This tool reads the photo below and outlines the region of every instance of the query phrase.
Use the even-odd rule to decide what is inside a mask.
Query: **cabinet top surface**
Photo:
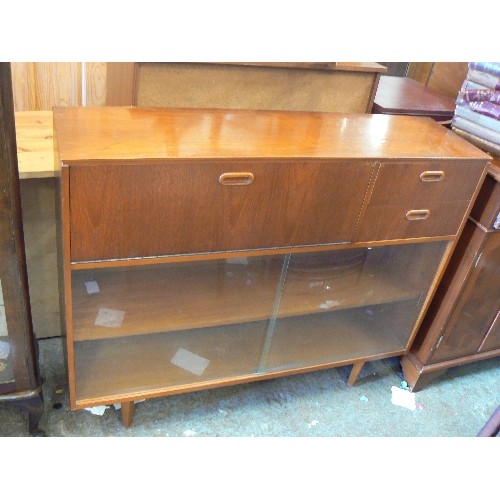
[[[87,162],[91,160],[236,159],[255,158],[326,158],[410,158],[466,158],[486,161],[490,156],[429,118],[383,115],[272,111],[113,107],[55,107],[54,112],[54,124],[60,158],[63,163]]]

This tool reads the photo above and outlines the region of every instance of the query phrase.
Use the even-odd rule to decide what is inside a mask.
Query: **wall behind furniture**
[[[107,100],[114,98],[113,91],[108,91],[108,82],[117,88],[115,77],[116,69],[122,63],[88,62],[84,63],[78,62],[11,62],[15,111],[50,111],[53,106],[72,106],[79,105],[98,106],[108,104]]]
[[[457,96],[468,71],[468,62],[421,62],[419,63],[410,63],[408,69],[407,76],[442,94],[455,99]]]

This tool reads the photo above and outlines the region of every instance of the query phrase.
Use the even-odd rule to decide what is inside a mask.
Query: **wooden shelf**
[[[352,311],[331,312],[323,315],[311,315],[279,320],[271,342],[271,348],[267,360],[262,360],[262,351],[267,326],[265,322],[259,322],[213,328],[191,330],[187,332],[164,333],[145,336],[87,341],[75,343],[76,387],[77,404],[85,406],[132,396],[137,399],[150,395],[169,394],[191,390],[195,387],[227,385],[227,379],[267,377],[272,372],[294,370],[301,367],[312,366],[350,364],[356,359],[402,354],[412,326],[407,307],[398,316],[396,304],[388,307],[380,306],[373,316]],[[180,348],[208,360],[208,365],[201,375],[173,364],[172,359]]]
[[[91,271],[73,271],[73,305],[74,339],[80,341],[173,331],[267,320],[272,316],[284,258],[276,256],[266,259],[249,259],[247,265],[230,261],[211,261],[200,264],[171,264],[163,266],[148,266],[129,268],[98,269]],[[320,280],[314,273],[309,280],[306,275],[297,275],[291,268],[287,275],[278,311],[278,318],[326,312],[410,299],[421,293],[413,288],[393,284],[383,275],[366,271]],[[100,293],[87,294],[85,283],[96,282]],[[110,311],[108,317],[102,314]]]
[[[367,359],[381,353],[400,353],[404,351],[415,322],[419,308],[416,300],[412,302],[371,305],[359,310],[355,309],[345,310],[319,315],[310,315],[278,320],[271,340],[269,352],[262,364],[264,371],[276,371],[335,362],[335,363],[360,358]]]
[[[210,380],[226,379],[257,372],[266,328],[265,322],[232,327],[222,327],[191,330],[187,332],[175,332],[82,342],[75,343],[76,399],[77,404],[93,405],[92,400],[107,399],[118,399],[136,393],[140,396],[184,385],[197,384]],[[171,360],[180,348],[210,361],[201,376],[188,370],[174,365]]]

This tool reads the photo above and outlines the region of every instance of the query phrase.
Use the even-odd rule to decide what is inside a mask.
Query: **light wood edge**
[[[433,69],[434,63],[432,62],[413,62],[409,64],[408,70],[406,76],[426,86],[429,79]]]
[[[65,311],[61,323],[61,327],[62,333],[65,338],[65,349],[69,388],[70,400],[70,406],[74,410],[76,399],[76,387],[75,374],[73,322],[72,315],[71,271],[70,258],[70,183],[69,168],[58,161],[58,180],[60,184],[59,188],[61,209],[58,222],[59,226],[58,233],[60,240],[58,243],[59,250],[58,260],[60,276],[60,288],[61,311]]]
[[[373,109],[374,102],[376,95],[380,79],[381,74],[376,74],[373,80],[371,90],[369,96],[368,103],[367,101],[366,113],[372,113]]]
[[[188,384],[168,389],[162,388],[151,390],[139,391],[123,395],[117,395],[113,397],[90,398],[82,400],[76,401],[74,409],[83,409],[91,406],[104,405],[110,405],[119,402],[123,405],[124,402],[136,401],[140,399],[148,399],[173,395],[235,385],[263,380],[274,379],[286,376],[306,373],[373,361],[395,357],[403,355],[405,351],[401,350],[397,350],[381,354],[330,363],[264,373],[239,376],[228,379],[217,379],[199,383]]]

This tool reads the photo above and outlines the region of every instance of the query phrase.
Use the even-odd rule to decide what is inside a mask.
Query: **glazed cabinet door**
[[[220,259],[122,267],[72,270],[73,331],[76,403],[85,406],[134,394],[173,393],[247,379],[278,371],[330,364],[348,364],[355,359],[402,353],[406,348],[448,243],[430,243],[384,247]]]
[[[155,164],[85,165],[70,166],[71,241],[71,261],[88,261],[194,253],[218,252],[348,242],[352,240],[373,168],[372,161],[243,161],[211,161]]]
[[[485,233],[468,220],[468,228],[474,228],[475,234],[484,234],[484,240],[481,246],[477,251],[477,256],[464,283],[459,297],[443,330],[442,338],[432,357],[433,363],[475,354],[485,350],[486,345],[492,349],[500,347],[497,333],[495,342],[495,329],[494,325],[500,306],[500,232]],[[483,343],[488,332],[490,332],[489,340],[484,346]]]
[[[415,325],[424,305],[448,242],[429,243],[342,250],[320,253],[293,254],[289,256],[285,277],[276,308],[276,322],[273,330],[266,340],[261,367],[265,371],[271,371],[330,364],[348,360],[367,359],[371,357],[397,355],[407,349]]]

